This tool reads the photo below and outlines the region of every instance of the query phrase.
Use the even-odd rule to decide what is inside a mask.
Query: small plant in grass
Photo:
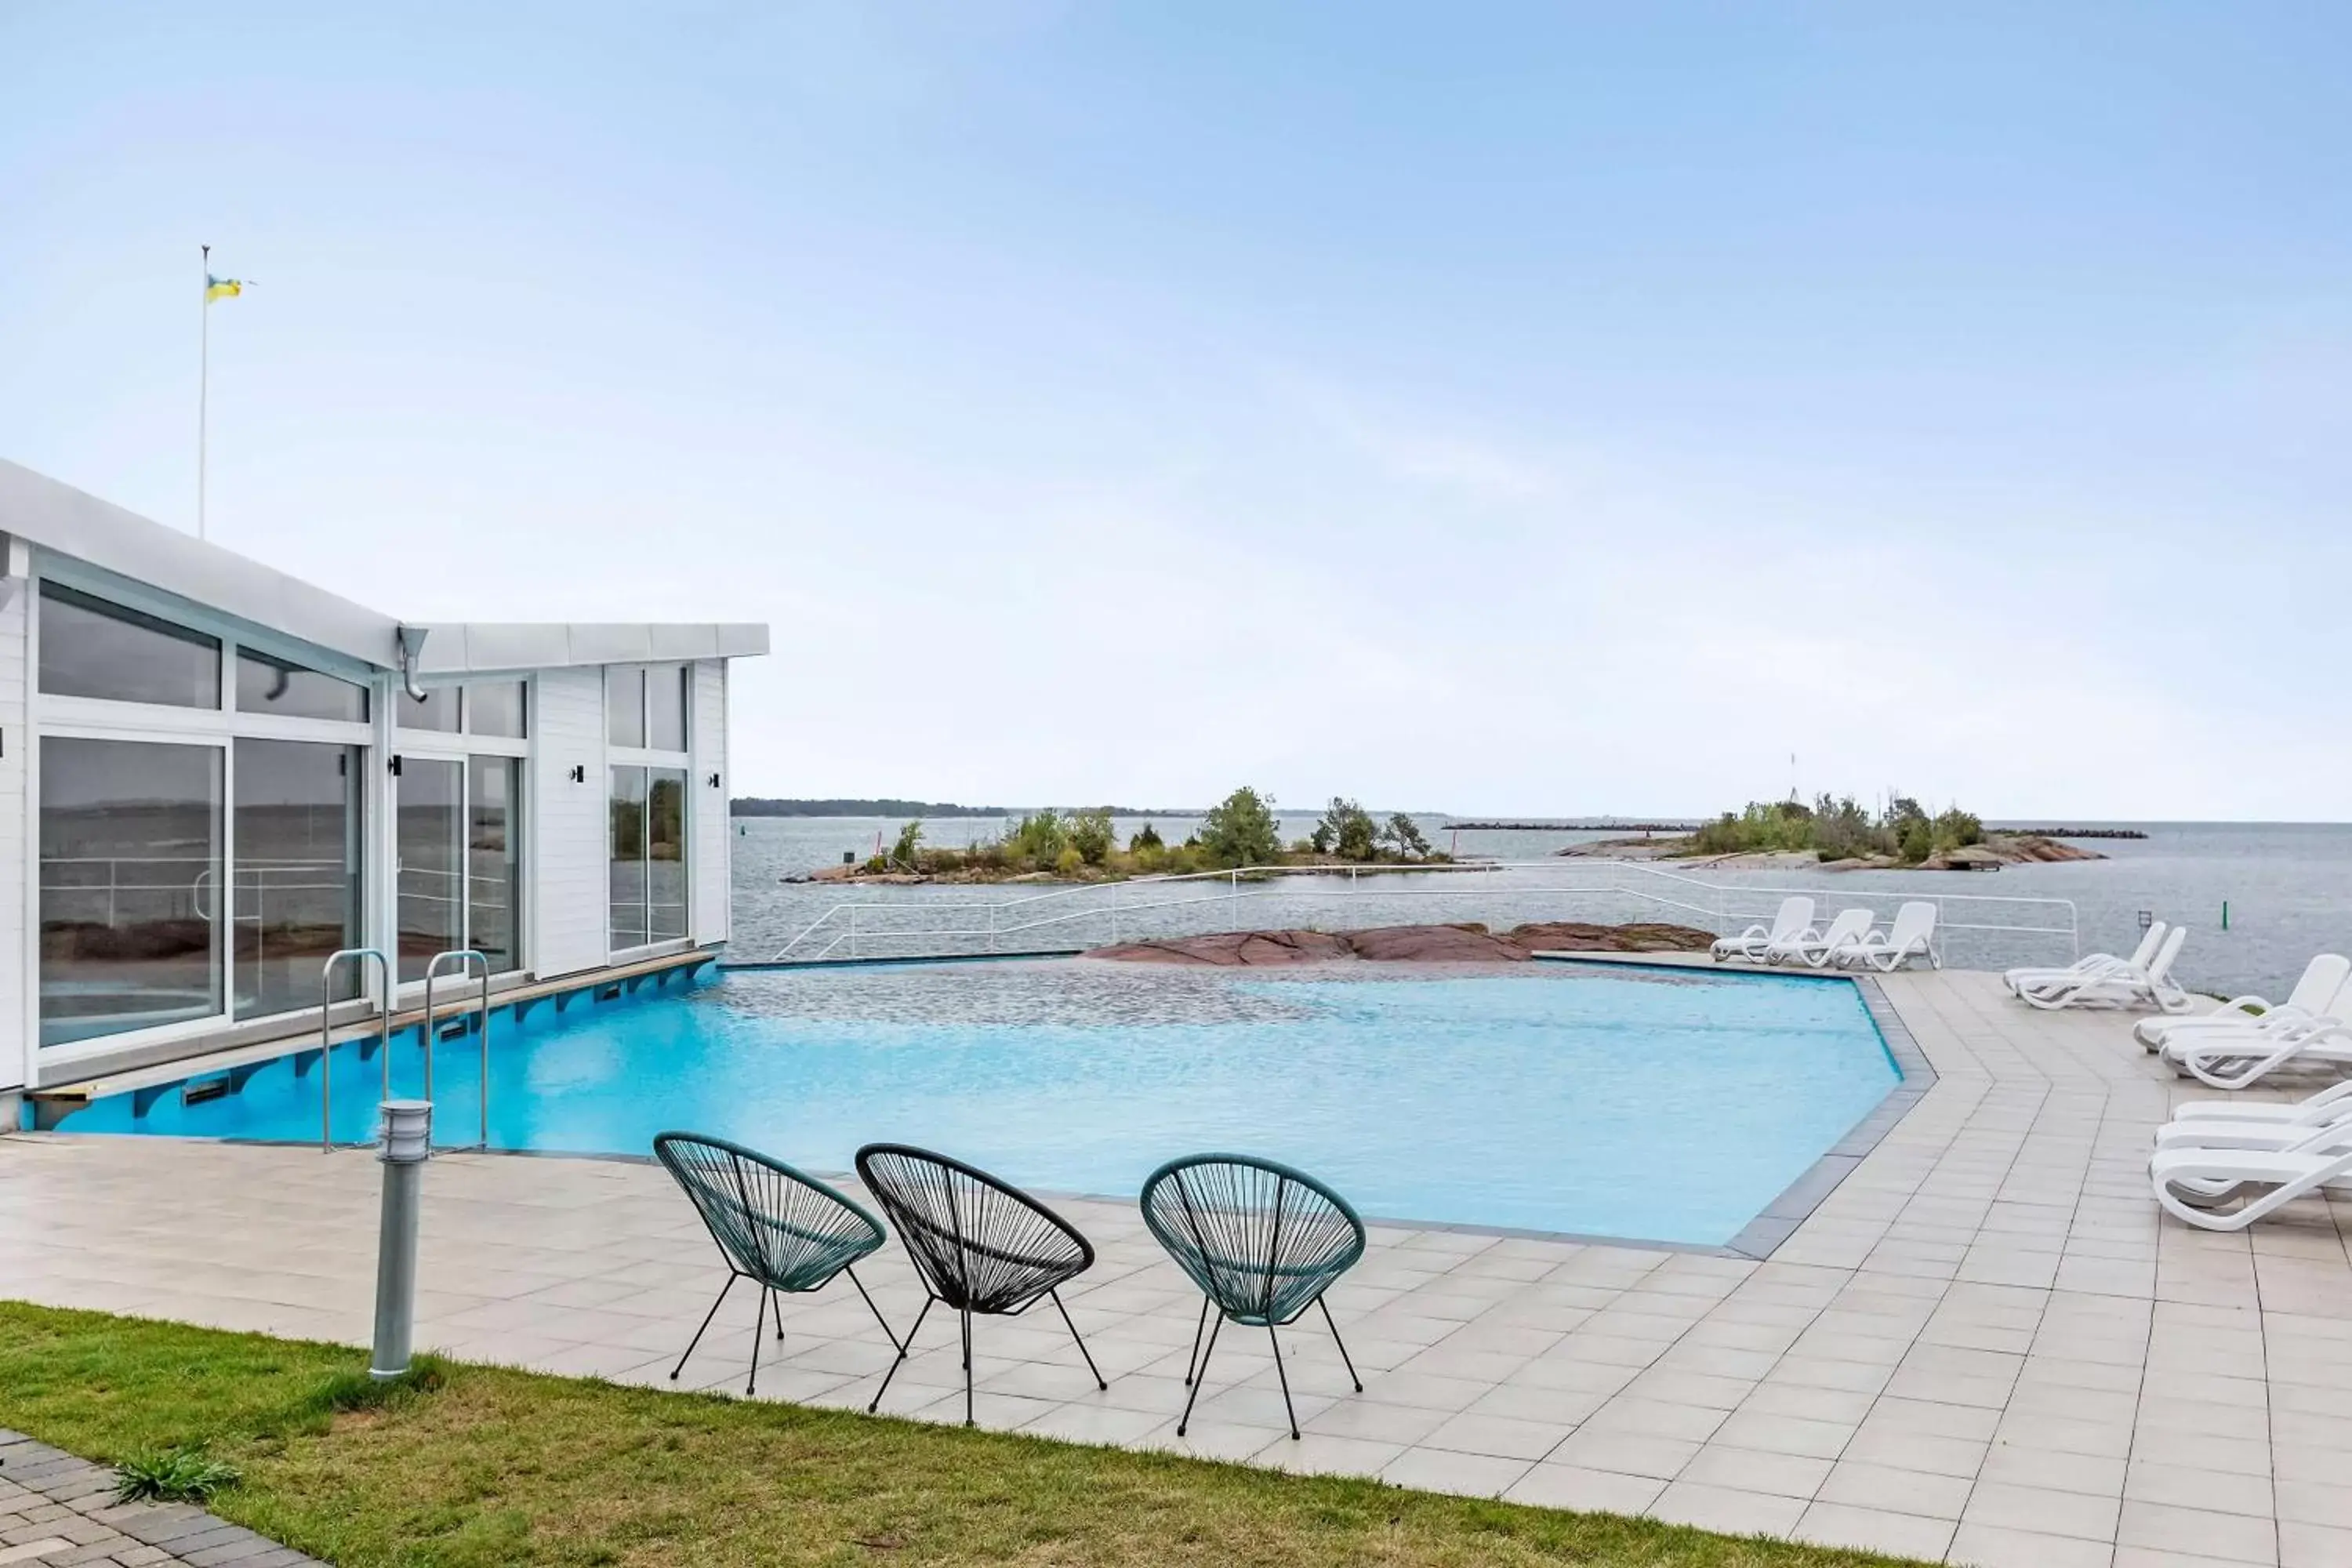
[[[218,1492],[236,1484],[242,1477],[235,1466],[205,1457],[200,1450],[174,1447],[153,1453],[134,1456],[118,1465],[115,1493],[118,1503],[145,1501],[205,1503]]]

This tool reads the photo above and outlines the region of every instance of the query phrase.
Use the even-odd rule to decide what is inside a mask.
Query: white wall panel
[[[28,723],[27,604],[32,585],[22,577],[29,563],[23,543],[0,538],[0,567],[15,574],[5,606],[0,608],[0,1091],[26,1083],[37,1022],[26,918],[32,890],[27,884],[27,868],[33,858],[26,784],[26,760],[33,749]]]
[[[691,935],[699,943],[723,942],[729,939],[730,922],[732,828],[726,805],[733,784],[727,767],[728,729],[727,668],[723,661],[707,658],[694,665],[690,741],[694,758],[688,784],[693,806],[689,826]],[[709,783],[714,773],[720,783],[715,789]]]
[[[542,978],[599,966],[606,960],[608,927],[608,780],[605,758],[603,669],[591,667],[541,671],[534,682],[530,886],[526,920],[531,931],[532,968]],[[573,782],[573,769],[583,770],[583,782]]]

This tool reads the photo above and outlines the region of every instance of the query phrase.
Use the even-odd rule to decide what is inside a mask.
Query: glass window
[[[478,735],[519,739],[526,737],[525,709],[525,683],[521,681],[471,683],[465,688],[466,725],[468,732]]]
[[[232,975],[235,1010],[239,1016],[280,1013],[319,1005],[321,964],[336,950],[360,945],[362,924],[361,749],[355,746],[238,738],[235,742],[235,838]],[[340,999],[359,995],[360,970],[349,963],[337,970],[335,996]]]
[[[677,752],[687,751],[687,722],[686,668],[679,667],[646,671],[648,696],[648,748]]]
[[[457,732],[459,728],[459,690],[455,687],[425,688],[425,698],[421,702],[402,691],[394,694],[395,723],[401,728],[415,731]]]
[[[646,745],[645,702],[646,670],[639,668],[608,668],[606,673],[607,689],[608,742],[614,746],[641,748]]]
[[[646,815],[648,771],[641,767],[611,768],[610,816],[610,942],[614,951],[643,946],[648,942]]]
[[[520,969],[519,924],[520,824],[518,817],[521,765],[519,759],[478,756],[469,759],[468,881],[467,886],[468,944],[483,953],[493,973]]]
[[[648,941],[658,942],[683,939],[687,934],[687,871],[685,823],[686,777],[685,770],[651,769],[647,805],[646,856]]]
[[[402,758],[402,772],[394,781],[396,795],[397,976],[401,982],[421,979],[435,954],[462,946],[465,904],[463,880],[463,764],[455,761],[434,761],[409,756]]]
[[[223,1011],[222,943],[220,940],[223,752],[215,747],[45,736],[40,748],[39,864],[39,1034],[45,1046],[125,1030],[215,1016]]]
[[[47,694],[217,710],[221,703],[220,641],[45,580],[40,586],[38,689]]]
[[[368,717],[368,691],[362,686],[250,649],[239,648],[236,687],[237,709],[243,713],[364,722]]]

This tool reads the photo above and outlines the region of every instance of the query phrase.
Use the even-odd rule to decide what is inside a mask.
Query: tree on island
[[[1241,786],[1206,815],[1195,837],[1200,847],[1214,867],[1221,868],[1276,863],[1283,852],[1272,796],[1262,796],[1253,787]]]

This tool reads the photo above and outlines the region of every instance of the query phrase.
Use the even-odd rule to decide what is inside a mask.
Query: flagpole
[[[205,508],[207,427],[209,300],[206,296],[210,287],[209,246],[202,246],[204,281],[200,289],[200,310],[202,323],[200,330],[199,445],[197,531],[200,541],[206,536]]]

